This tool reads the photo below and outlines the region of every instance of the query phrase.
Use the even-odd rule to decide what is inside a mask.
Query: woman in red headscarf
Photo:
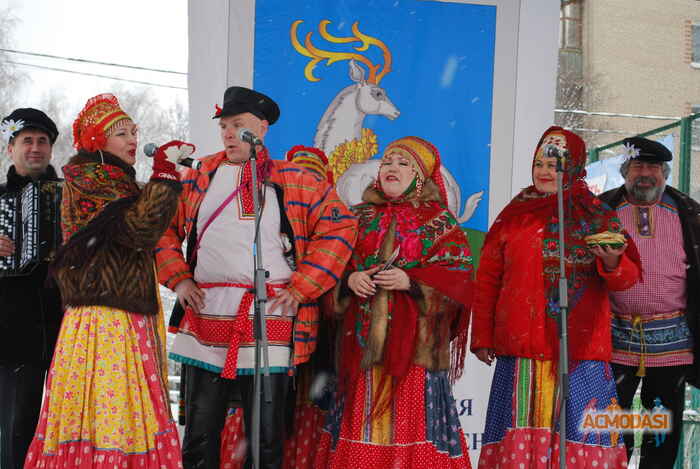
[[[61,291],[65,312],[47,381],[45,397],[38,427],[26,459],[25,468],[182,468],[181,453],[176,426],[170,414],[165,353],[165,331],[155,272],[154,248],[175,212],[181,186],[174,162],[193,151],[194,146],[174,141],[160,147],[154,156],[151,180],[141,188],[136,184],[133,166],[136,159],[137,127],[112,94],[102,94],[89,99],[73,124],[74,141],[77,152],[63,168],[65,177],[61,214],[64,242],[51,268]]]
[[[337,398],[330,411],[316,460],[316,467],[343,468],[424,468],[430,465],[442,468],[470,468],[468,451],[450,387],[463,365],[472,292],[472,260],[467,240],[454,216],[447,208],[438,152],[428,141],[415,137],[405,137],[389,144],[384,153],[376,182],[365,190],[362,203],[352,209],[359,219],[358,241],[353,256],[335,293],[335,311],[342,315],[338,362],[339,378]]]
[[[609,363],[611,356],[610,309],[607,292],[627,289],[640,279],[639,256],[632,242],[625,236],[616,214],[590,192],[585,183],[585,144],[577,135],[558,127],[550,127],[537,144],[532,170],[533,185],[522,190],[499,215],[487,235],[480,258],[473,311],[471,350],[486,364],[497,360],[479,463],[479,468],[549,468],[557,465],[559,458],[559,411],[557,407],[558,319],[559,246],[557,205],[556,154],[568,156],[563,160],[565,259],[569,307],[568,321],[570,394],[567,403],[567,468],[626,468],[627,461],[622,438],[616,432],[596,431],[583,425],[585,413],[618,410],[615,386]],[[590,236],[618,238],[618,244],[589,246],[585,239]]]

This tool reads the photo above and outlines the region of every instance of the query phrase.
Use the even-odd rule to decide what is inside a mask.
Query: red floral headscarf
[[[431,354],[438,355],[440,349],[448,350],[451,344],[452,355],[447,366],[453,379],[460,375],[464,362],[473,284],[473,271],[471,253],[467,239],[454,215],[447,209],[445,192],[440,171],[440,155],[432,144],[417,137],[404,137],[390,144],[385,151],[403,153],[417,165],[417,178],[424,178],[426,185],[422,194],[415,190],[408,190],[404,197],[388,200],[379,187],[371,186],[364,191],[363,202],[352,209],[358,218],[358,241],[346,271],[364,271],[384,263],[394,250],[398,249],[398,256],[393,264],[405,271],[414,285],[431,291],[420,304],[407,291],[381,291],[369,298],[354,297],[344,314],[343,334],[341,340],[341,360],[340,387],[345,390],[363,370],[375,365],[383,365],[384,378],[377,389],[382,389],[390,381],[398,382],[406,376],[415,358],[417,347],[426,345],[420,342],[419,329],[421,322],[433,342]],[[392,391],[385,394],[377,390],[372,411],[383,412],[393,397]],[[390,323],[384,335],[375,328],[385,313]]]
[[[589,235],[605,232],[621,233],[626,236],[628,244],[625,254],[641,268],[639,254],[632,240],[623,229],[615,211],[603,204],[588,188],[585,181],[586,146],[582,139],[574,133],[553,125],[544,132],[536,147],[533,160],[543,153],[547,145],[551,145],[562,153],[569,152],[563,163],[563,184],[565,228],[565,246],[566,274],[569,286],[570,309],[574,308],[576,304],[584,295],[584,275],[593,275],[595,258],[589,251],[584,238]],[[520,192],[500,214],[488,234],[496,232],[498,224],[504,221],[527,213],[532,214],[539,218],[544,226],[543,245],[542,249],[545,290],[547,297],[547,314],[552,318],[556,318],[559,313],[558,281],[559,277],[559,246],[557,202],[557,193],[542,193],[533,184]]]

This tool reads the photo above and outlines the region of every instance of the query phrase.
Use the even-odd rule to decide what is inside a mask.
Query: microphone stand
[[[260,442],[262,395],[268,404],[272,402],[269,363],[268,342],[266,328],[265,310],[267,299],[266,280],[270,274],[263,268],[262,249],[260,238],[260,231],[261,209],[257,181],[257,155],[256,146],[250,143],[250,161],[252,173],[252,187],[255,222],[255,230],[253,256],[254,260],[254,273],[253,288],[255,297],[254,302],[254,324],[255,350],[254,373],[254,391],[250,433],[251,437],[251,448],[254,469],[259,469],[261,465],[260,456]]]
[[[559,247],[559,319],[558,323],[559,335],[559,400],[560,409],[559,422],[559,469],[566,469],[566,427],[567,423],[566,412],[569,395],[568,345],[568,282],[565,267],[565,247],[564,228],[565,222],[563,200],[563,189],[564,155],[558,155],[556,168],[558,221]]]

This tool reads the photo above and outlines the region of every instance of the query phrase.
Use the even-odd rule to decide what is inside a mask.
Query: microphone
[[[201,166],[201,161],[189,157],[185,157],[187,158],[178,159],[177,164],[188,167],[195,170],[199,170]],[[153,157],[158,150],[158,146],[154,143],[148,143],[144,145],[143,151],[145,155],[149,157]]]
[[[262,140],[257,137],[251,130],[245,128],[241,128],[238,133],[238,139],[244,142],[246,142],[252,145],[263,145]]]
[[[568,158],[569,154],[569,150],[562,150],[555,145],[549,144],[543,145],[543,156],[551,158],[564,159]]]

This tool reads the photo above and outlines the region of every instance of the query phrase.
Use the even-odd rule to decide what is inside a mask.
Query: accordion
[[[60,225],[60,212],[62,188],[60,181],[29,182],[20,192],[0,194],[0,234],[12,239],[15,245],[15,253],[10,256],[0,257],[0,277],[28,275],[41,261],[50,261],[63,240]]]

